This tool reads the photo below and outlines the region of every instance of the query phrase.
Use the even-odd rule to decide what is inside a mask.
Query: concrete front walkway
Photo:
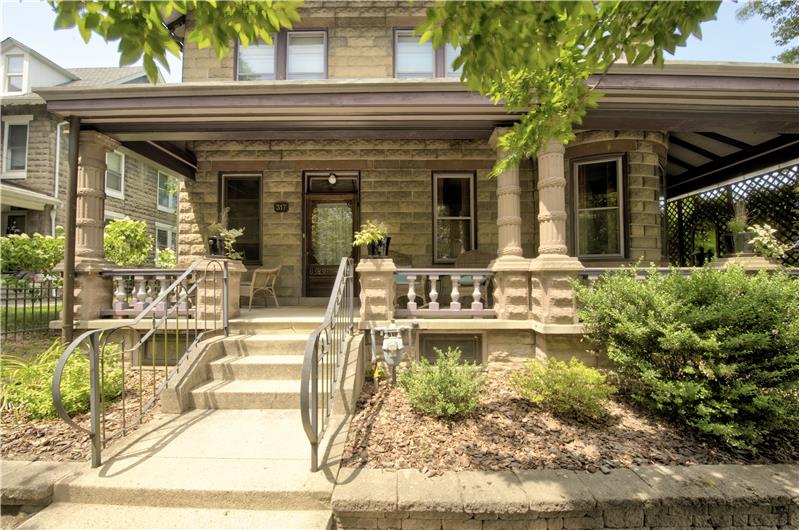
[[[333,487],[331,472],[310,473],[309,468],[309,443],[303,431],[298,410],[193,410],[181,415],[160,415],[148,432],[121,448],[98,469],[88,469],[78,476],[56,484],[53,499],[55,503],[25,523],[20,528],[298,528],[314,529],[327,528],[330,518],[330,498]]]

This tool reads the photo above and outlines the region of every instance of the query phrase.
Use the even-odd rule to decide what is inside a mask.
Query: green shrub
[[[437,360],[432,364],[423,358],[401,374],[399,382],[406,394],[413,409],[421,413],[439,418],[452,418],[467,415],[476,409],[479,403],[479,395],[485,381],[479,366],[460,363],[461,349],[448,349],[445,353],[436,348]]]
[[[605,375],[574,358],[568,363],[550,357],[545,362],[533,360],[527,362],[523,369],[514,373],[511,382],[514,389],[520,396],[535,404],[540,405],[558,414],[595,419],[601,419],[607,415],[606,406],[607,401],[618,389],[607,383]]]
[[[111,262],[124,267],[134,267],[142,265],[150,258],[153,247],[153,239],[148,231],[147,224],[143,221],[136,221],[126,217],[125,218],[112,220],[105,228],[104,241],[104,249],[106,257]]]
[[[36,233],[32,237],[26,234],[10,235],[0,238],[0,264],[3,273],[18,271],[26,271],[42,273],[50,273],[58,263],[62,262],[64,255],[64,239],[63,230],[59,226],[55,237],[43,235]]]
[[[172,269],[176,267],[177,263],[177,258],[175,253],[172,249],[166,248],[168,249],[156,250],[155,265],[156,267],[166,269]]]
[[[676,273],[662,276],[651,270],[644,280],[637,280],[633,269],[601,277],[592,288],[577,285],[580,318],[585,322],[588,338],[597,346],[606,348],[631,396],[638,401],[682,421],[735,447],[753,449],[776,431],[797,432],[798,322],[797,281],[780,272],[748,275],[740,267],[729,267],[723,270],[704,268],[686,276]]]
[[[35,419],[55,418],[57,414],[54,408],[51,391],[52,378],[59,358],[65,349],[57,339],[49,348],[28,360],[8,355],[0,355],[0,378],[2,385],[0,392],[0,401],[4,408],[10,407],[18,414]],[[61,385],[62,399],[65,410],[71,415],[87,411],[89,407],[90,386],[89,377],[89,364],[87,356],[77,352],[69,358],[63,372]],[[122,391],[122,371],[118,365],[120,357],[119,347],[108,345],[103,392],[105,399],[111,399],[120,395]],[[109,366],[112,359],[117,361],[117,366]]]

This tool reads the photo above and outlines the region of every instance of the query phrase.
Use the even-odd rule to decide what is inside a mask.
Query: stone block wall
[[[797,466],[790,465],[740,465],[644,466],[593,474],[563,470],[469,471],[447,471],[437,476],[428,476],[415,469],[341,468],[332,498],[332,506],[338,530],[401,529],[406,530],[526,530],[611,529],[670,530],[686,529],[721,530],[789,530],[798,528]]]
[[[495,153],[485,142],[444,140],[288,140],[284,141],[197,141],[193,146],[198,159],[197,182],[182,182],[180,204],[179,253],[182,264],[204,256],[206,249],[206,229],[218,216],[218,184],[222,173],[257,173],[262,175],[262,262],[264,266],[282,266],[278,288],[278,297],[295,298],[302,294],[302,228],[303,172],[316,170],[333,171],[359,171],[361,179],[360,204],[360,220],[380,220],[388,225],[392,238],[391,251],[409,255],[414,267],[433,266],[432,173],[439,171],[476,171],[477,247],[481,250],[494,254],[497,249],[497,216],[496,182],[486,177],[495,159]],[[521,170],[524,251],[526,256],[533,256],[533,173],[531,164],[526,164]],[[289,212],[276,214],[270,206],[275,201],[289,202]]]
[[[294,29],[323,29],[327,31],[328,47],[328,78],[390,78],[394,76],[393,63],[393,28],[412,28],[424,20],[426,7],[431,2],[415,2],[411,5],[403,0],[347,1],[307,1],[300,10],[301,20]],[[229,54],[219,61],[212,48],[201,49],[194,43],[187,41],[184,48],[183,81],[233,80],[235,76],[234,53]],[[187,31],[193,27],[191,13],[187,18]]]
[[[609,266],[621,263],[634,263],[640,260],[645,266],[651,262],[659,264],[665,261],[662,253],[664,228],[664,221],[659,202],[661,190],[661,164],[665,167],[668,144],[667,134],[662,132],[632,131],[588,131],[575,134],[577,138],[566,147],[565,161],[568,183],[567,190],[568,218],[567,222],[569,255],[574,255],[575,250],[574,233],[574,208],[570,208],[573,196],[573,162],[585,158],[614,154],[624,154],[627,163],[622,177],[627,189],[624,202],[629,224],[626,228],[626,237],[628,244],[628,259],[599,259],[585,260],[585,266]]]

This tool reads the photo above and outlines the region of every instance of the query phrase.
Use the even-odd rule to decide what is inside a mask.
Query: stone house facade
[[[581,354],[580,332],[570,280],[594,270],[628,264],[667,265],[664,204],[678,194],[699,190],[744,173],[796,158],[798,68],[784,65],[668,64],[664,67],[615,65],[598,84],[605,96],[567,146],[551,141],[535,156],[489,180],[488,173],[503,152],[497,149],[497,137],[518,118],[467,89],[450,65],[457,51],[420,44],[411,30],[423,20],[427,4],[390,1],[306,3],[297,26],[275,36],[273,45],[237,46],[223,59],[185,39],[182,83],[152,87],[54,88],[40,91],[50,111],[81,120],[83,130],[92,130],[86,150],[149,143],[151,158],[181,175],[178,212],[178,262],[185,266],[207,255],[208,228],[227,208],[230,226],[246,229],[237,246],[248,270],[281,266],[276,293],[282,304],[317,302],[329,296],[339,259],[351,255],[358,264],[362,327],[392,319],[407,301],[409,268],[451,279],[443,287],[442,302],[452,303],[453,270],[470,269],[469,277],[492,276],[494,319],[476,320],[467,312],[419,321],[423,329],[445,333],[484,332],[482,360],[561,351]],[[388,260],[368,260],[350,245],[353,231],[368,220],[385,222],[392,238]],[[179,38],[193,25],[191,13],[170,23]]]
[[[56,227],[65,225],[65,204],[67,189],[69,124],[47,109],[45,101],[30,90],[48,82],[66,86],[105,86],[117,84],[138,84],[146,82],[142,68],[88,68],[64,69],[10,37],[3,42],[2,62],[4,78],[0,138],[0,166],[2,170],[2,234],[14,231],[52,235]],[[159,177],[163,185],[166,178],[175,178],[174,174],[133,151],[122,148],[110,155],[114,180],[106,187],[104,221],[127,216],[147,223],[151,236],[160,240],[162,247],[169,246],[177,247],[177,208],[175,204],[159,205]],[[9,63],[20,57],[25,74],[21,76],[21,87],[8,86]],[[17,158],[14,169],[7,156],[14,148]],[[10,132],[25,141],[14,147],[14,138],[6,139]],[[162,192],[161,203],[165,202]]]

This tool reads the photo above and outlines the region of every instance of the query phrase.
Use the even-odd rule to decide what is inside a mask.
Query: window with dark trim
[[[433,225],[434,233],[433,242],[435,263],[453,263],[460,254],[475,249],[475,210],[474,205],[475,183],[475,175],[471,173],[446,173],[438,172],[433,174]]]
[[[394,72],[395,78],[422,78],[445,77],[461,77],[461,68],[454,70],[452,66],[453,61],[457,58],[460,52],[460,47],[455,48],[449,45],[434,49],[430,40],[420,44],[419,37],[413,29],[394,29]]]
[[[261,264],[261,174],[223,174],[222,179],[222,208],[228,207],[228,228],[243,228],[244,232],[234,245],[235,250],[244,255],[243,262],[247,264]]]
[[[574,224],[577,257],[624,257],[625,230],[623,210],[623,180],[622,175],[623,161],[621,155],[605,158],[574,162],[573,168],[573,187],[575,209]]]
[[[327,33],[323,30],[300,30],[298,31],[284,31],[274,35],[271,44],[263,42],[246,46],[237,45],[236,80],[246,80],[327,79]]]

